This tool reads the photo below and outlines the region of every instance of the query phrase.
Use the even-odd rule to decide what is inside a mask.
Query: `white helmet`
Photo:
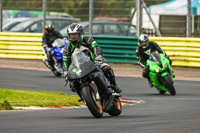
[[[140,45],[144,48],[148,47],[149,43],[148,35],[144,34],[142,34],[140,35],[138,40]]]
[[[73,43],[81,42],[83,37],[84,30],[82,25],[81,24],[73,23],[69,25],[67,29],[67,34],[69,41],[71,41]],[[73,33],[78,33],[79,35],[75,38],[70,38],[70,34],[75,34]]]

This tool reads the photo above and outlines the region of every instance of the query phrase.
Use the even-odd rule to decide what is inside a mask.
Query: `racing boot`
[[[121,93],[122,91],[123,90],[119,87],[118,86],[117,84],[114,76],[113,75],[110,79],[111,84],[113,84],[113,90],[117,93]]]
[[[149,85],[152,89],[153,85],[151,81],[150,78],[147,78],[148,80]]]
[[[47,60],[43,59],[43,63],[46,64],[44,65],[50,69],[50,66]]]
[[[54,70],[53,60],[49,59],[48,58],[49,67],[50,65],[50,70]]]
[[[173,78],[175,78],[174,70],[173,72],[172,70]]]

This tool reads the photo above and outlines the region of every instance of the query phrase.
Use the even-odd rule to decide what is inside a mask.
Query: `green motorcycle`
[[[146,65],[149,66],[149,75],[152,85],[157,89],[160,94],[166,94],[164,93],[168,92],[172,95],[176,95],[176,91],[174,86],[173,83],[173,76],[172,69],[169,62],[169,58],[168,60],[163,54],[159,54],[159,53],[154,52],[152,53],[151,53]]]

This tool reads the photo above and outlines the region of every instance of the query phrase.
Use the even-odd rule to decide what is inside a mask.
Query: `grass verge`
[[[8,89],[0,89],[0,109],[7,109],[3,107],[6,107],[10,105],[11,106],[10,110],[12,107],[13,106],[20,106],[24,107],[35,106],[45,107],[46,106],[59,106],[57,107],[64,106],[76,106],[83,105],[83,102],[78,102],[79,97],[78,96],[70,95],[62,93],[51,92],[37,91],[16,90]]]

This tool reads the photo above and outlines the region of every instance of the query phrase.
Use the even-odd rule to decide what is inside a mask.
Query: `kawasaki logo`
[[[151,49],[148,50],[144,52],[148,55],[150,55],[151,51]]]

